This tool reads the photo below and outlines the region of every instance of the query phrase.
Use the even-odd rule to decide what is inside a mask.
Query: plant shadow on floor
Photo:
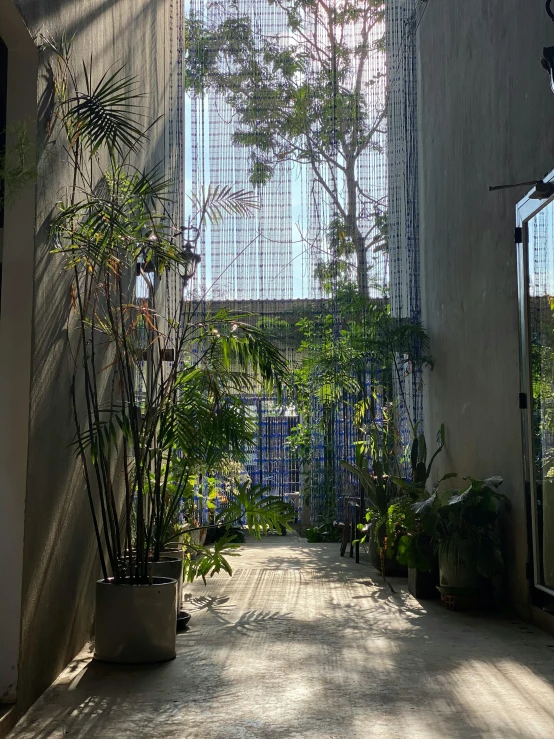
[[[418,602],[400,587],[394,596],[377,575],[368,577],[360,567],[339,582],[334,573],[335,562],[325,569],[315,552],[309,556],[306,573],[274,572],[274,560],[296,561],[296,547],[282,542],[280,555],[273,546],[266,569],[244,571],[237,581],[219,578],[209,581],[205,593],[197,585],[187,597],[185,608],[192,611],[191,631],[178,637],[178,657],[174,662],[148,667],[120,667],[80,661],[24,720],[11,739],[134,739],[187,739],[200,734],[205,739],[293,739],[424,736],[433,739],[456,737],[512,739],[544,739],[554,735],[554,666],[547,636],[519,622],[446,611],[436,603]]]

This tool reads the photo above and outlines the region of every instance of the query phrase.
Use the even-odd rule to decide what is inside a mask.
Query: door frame
[[[554,169],[541,182],[551,186],[546,188],[541,185],[533,188],[516,206],[516,229],[515,236],[517,264],[520,348],[520,406],[522,411],[523,450],[525,477],[529,562],[528,578],[530,581],[532,602],[546,603],[550,606],[554,605],[554,589],[547,587],[540,582],[539,526],[537,514],[537,489],[534,463],[533,404],[533,390],[531,377],[529,323],[529,222],[554,200]]]

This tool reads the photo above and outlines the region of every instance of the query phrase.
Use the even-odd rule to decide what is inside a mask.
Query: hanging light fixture
[[[541,60],[541,63],[543,67],[549,74],[551,90],[554,92],[554,46],[543,48],[543,56]],[[554,21],[554,12],[552,9],[552,4],[553,0],[546,0],[546,11],[551,20]]]
[[[183,248],[183,262],[179,263],[178,267],[179,273],[183,279],[185,286],[194,276],[201,258],[195,251],[191,242],[187,241]]]

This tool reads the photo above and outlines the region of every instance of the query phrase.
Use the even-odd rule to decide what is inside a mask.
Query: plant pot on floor
[[[440,596],[437,588],[439,581],[439,576],[438,565],[434,565],[431,571],[422,571],[416,568],[408,568],[408,590],[416,599],[436,599]]]
[[[385,577],[407,577],[407,568],[396,561],[396,556],[392,557],[389,556],[389,552],[387,552],[385,558]],[[373,522],[370,526],[369,532],[370,560],[372,565],[381,573],[381,563],[380,550],[381,544],[375,540],[374,531],[374,526]]]
[[[116,584],[111,581],[98,581],[96,585],[95,638],[95,659],[106,662],[124,664],[145,664],[167,661],[176,658],[177,581],[173,579],[155,577],[153,584],[144,585],[132,584]]]
[[[440,584],[437,589],[440,593],[442,603],[447,607],[453,610],[463,610],[477,607],[479,603],[479,576],[476,568],[472,561],[470,547],[467,542],[461,542],[456,552],[439,553]]]
[[[183,554],[181,549],[181,557],[177,550],[173,551],[167,550],[162,552],[160,560],[149,563],[149,575],[153,577],[175,579],[177,582],[177,592],[176,607],[178,613],[181,608],[183,592]]]
[[[435,599],[439,597],[438,587],[440,580],[439,565],[438,558],[432,547],[431,537],[421,533],[416,536],[409,539],[412,546],[412,560],[415,560],[421,566],[430,565],[430,570],[423,570],[418,567],[408,567],[408,587],[409,591],[415,598],[422,599]]]

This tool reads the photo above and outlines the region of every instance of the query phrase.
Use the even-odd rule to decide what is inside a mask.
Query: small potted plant
[[[429,462],[427,462],[427,443],[423,433],[414,439],[411,450],[411,464],[412,472],[410,480],[395,478],[395,482],[399,490],[399,497],[389,512],[389,517],[397,520],[402,531],[397,544],[397,561],[408,568],[408,590],[414,597],[432,599],[438,597],[436,587],[439,583],[438,558],[433,549],[431,538],[432,532],[428,518],[416,515],[413,509],[415,504],[428,496],[427,487],[432,471],[434,461],[444,448],[445,440],[445,428],[443,423],[436,435],[436,448]],[[456,476],[448,473],[433,487],[434,492],[442,481]]]

